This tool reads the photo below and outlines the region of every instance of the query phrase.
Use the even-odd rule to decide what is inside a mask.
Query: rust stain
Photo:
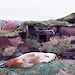
[[[16,58],[13,58],[9,60],[5,63],[7,63],[7,67],[12,68],[17,68],[21,67],[22,63],[18,63]]]

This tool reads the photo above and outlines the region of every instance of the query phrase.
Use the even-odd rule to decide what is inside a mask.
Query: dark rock
[[[12,58],[11,56],[6,56],[2,59],[4,60],[8,60]]]
[[[21,51],[20,53],[16,53],[15,57],[18,57],[22,55]]]
[[[3,56],[1,52],[0,54],[0,60],[4,59],[3,58]]]
[[[16,37],[12,38],[4,37],[0,36],[0,48],[5,48],[9,46],[15,46],[19,45],[19,44],[21,40],[21,38],[20,37]]]
[[[11,42],[9,41],[7,37],[1,37],[0,35],[0,48],[2,48],[6,47],[11,46]]]
[[[62,35],[71,36],[75,36],[75,27],[60,27],[59,29],[59,33]]]

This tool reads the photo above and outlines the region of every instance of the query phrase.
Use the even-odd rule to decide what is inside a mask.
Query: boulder
[[[18,46],[20,43],[22,39],[19,37],[10,38],[8,37],[4,37],[0,36],[0,48],[5,48],[9,46]]]
[[[75,36],[75,27],[60,27],[59,29],[59,33],[62,35],[71,36]]]
[[[18,46],[20,43],[22,39],[20,38],[22,37],[16,37],[12,38],[8,38],[8,39],[10,42],[12,46]]]
[[[10,46],[12,46],[10,41],[9,41],[7,37],[1,37],[0,35],[0,48],[4,48]]]
[[[2,26],[1,30],[16,30],[18,26],[18,23],[14,21],[6,21]]]

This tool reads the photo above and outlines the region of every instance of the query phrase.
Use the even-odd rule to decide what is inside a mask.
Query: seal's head
[[[8,63],[5,62],[1,64],[0,63],[0,68],[4,68],[8,66],[5,65]]]

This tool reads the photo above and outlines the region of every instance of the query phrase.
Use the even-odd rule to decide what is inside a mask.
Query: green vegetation
[[[25,30],[24,26],[19,26],[17,29],[17,31],[24,31]]]
[[[71,27],[74,22],[75,24],[75,13],[73,13],[69,15],[62,18],[56,19],[57,20],[53,19],[55,20],[52,19],[43,21],[26,21],[25,20],[24,25],[35,26],[69,26],[71,23]],[[73,26],[75,26],[74,24]]]
[[[68,64],[64,63],[60,60],[56,60],[52,61],[48,63],[46,63],[38,64],[30,68],[0,68],[0,75],[20,75],[18,74],[23,75],[75,75],[75,65]],[[4,62],[3,60],[2,62]],[[62,71],[63,69],[63,73]]]
[[[46,20],[48,21],[43,21],[44,24],[48,26],[65,26],[69,25],[69,23],[65,21],[61,21],[53,20]]]
[[[13,31],[0,31],[0,36],[10,37],[14,37],[19,36],[19,31],[15,31],[17,30]]]
[[[0,35],[6,34],[4,33],[6,32],[1,31],[0,30]]]
[[[51,20],[41,21],[36,22],[38,21],[26,21],[25,20],[24,25],[35,26],[47,26],[45,27],[54,26],[68,26],[70,24],[66,21],[61,21],[53,20],[49,19]]]
[[[26,68],[28,69],[24,68],[15,69],[13,68],[0,68],[0,75],[15,75],[13,74],[18,75],[18,74],[23,75],[53,75],[59,70],[65,67],[65,66],[60,60],[56,60],[54,61],[53,61],[49,63],[38,64],[34,66],[31,68]]]
[[[46,25],[42,23],[44,22],[36,21],[26,21],[22,24],[32,26],[40,26],[43,25],[41,26]]]
[[[50,52],[58,54],[58,55],[66,51],[69,51],[70,49],[71,37],[67,37],[63,38],[50,38],[50,41],[42,43],[42,46],[39,48],[41,51],[46,50],[46,52]]]
[[[29,43],[29,45],[31,49],[36,48],[38,48],[38,41],[34,39],[29,39],[31,38],[27,39],[27,40]]]
[[[3,56],[10,56],[15,52],[17,47],[7,47],[9,48],[5,48],[2,52],[1,50],[0,53],[2,53]]]
[[[56,19],[59,21],[66,21],[70,23],[75,23],[74,19],[75,21],[75,13],[73,13],[69,15],[62,18]]]

